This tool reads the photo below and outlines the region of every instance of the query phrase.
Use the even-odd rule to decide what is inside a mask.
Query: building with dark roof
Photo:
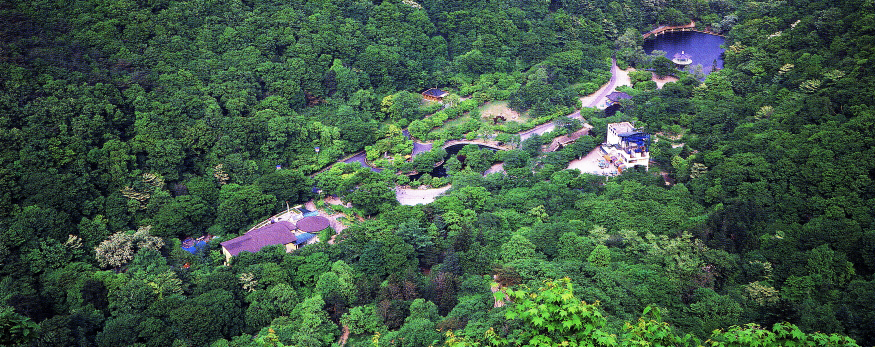
[[[442,101],[443,98],[449,95],[449,93],[443,90],[436,88],[432,88],[423,92],[422,95],[426,100],[437,101]]]
[[[330,222],[326,217],[315,215],[317,216],[308,216],[303,218],[296,223],[298,229],[304,232],[311,233],[316,233],[330,227]]]
[[[284,245],[288,253],[298,248],[297,237],[293,231],[296,229],[296,224],[288,221],[279,221],[279,222],[268,224],[264,226],[250,231],[238,237],[221,243],[223,253],[226,257],[226,261],[230,261],[231,257],[235,256],[244,251],[254,253],[267,246],[278,245]]]
[[[617,103],[621,101],[622,100],[629,99],[633,99],[631,98],[633,97],[628,94],[623,92],[619,92],[615,91],[616,92],[612,92],[606,97],[613,103]]]

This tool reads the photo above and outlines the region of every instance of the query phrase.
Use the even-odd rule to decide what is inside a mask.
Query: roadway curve
[[[617,77],[620,72],[620,70],[616,63],[616,59],[612,57],[611,77],[607,85],[600,88],[592,102],[588,105],[583,105],[586,107],[597,107],[598,103],[611,92],[616,88]],[[580,117],[579,111],[577,111],[577,116]]]
[[[617,77],[620,72],[619,68],[616,64],[616,59],[612,57],[611,77],[608,83],[597,91],[593,100],[590,104],[582,106],[592,108],[597,107],[598,103],[606,97],[611,92],[615,89],[617,81]],[[541,135],[554,130],[555,126],[554,122],[549,122],[537,126],[529,130],[525,131],[519,133],[520,137],[520,141],[524,141],[535,134]],[[585,121],[580,114],[580,110],[576,110],[576,111],[566,116],[568,117]]]

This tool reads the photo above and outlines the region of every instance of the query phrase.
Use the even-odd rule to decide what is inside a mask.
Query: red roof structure
[[[302,231],[310,233],[315,233],[323,230],[329,227],[330,223],[328,219],[322,216],[309,216],[305,217],[297,222],[297,227]]]
[[[275,245],[283,245],[296,242],[297,238],[293,232],[296,228],[294,223],[287,221],[280,221],[278,222],[269,224],[260,228],[252,230],[241,236],[221,243],[221,246],[226,249],[231,256],[235,256],[244,251],[255,253],[264,247]]]

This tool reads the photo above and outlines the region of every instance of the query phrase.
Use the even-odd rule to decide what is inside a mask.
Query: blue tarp
[[[191,247],[180,247],[183,249],[193,254],[195,254],[199,251],[207,248],[207,242],[203,241],[198,241]]]
[[[315,235],[313,234],[305,233],[304,233],[296,235],[297,239],[295,242],[295,244],[300,246],[301,245],[305,243],[315,237]]]

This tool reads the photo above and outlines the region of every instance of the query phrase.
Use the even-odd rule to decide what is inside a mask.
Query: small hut
[[[449,95],[449,93],[443,90],[436,88],[432,88],[423,92],[422,95],[426,100],[437,101],[442,101],[445,97]]]

